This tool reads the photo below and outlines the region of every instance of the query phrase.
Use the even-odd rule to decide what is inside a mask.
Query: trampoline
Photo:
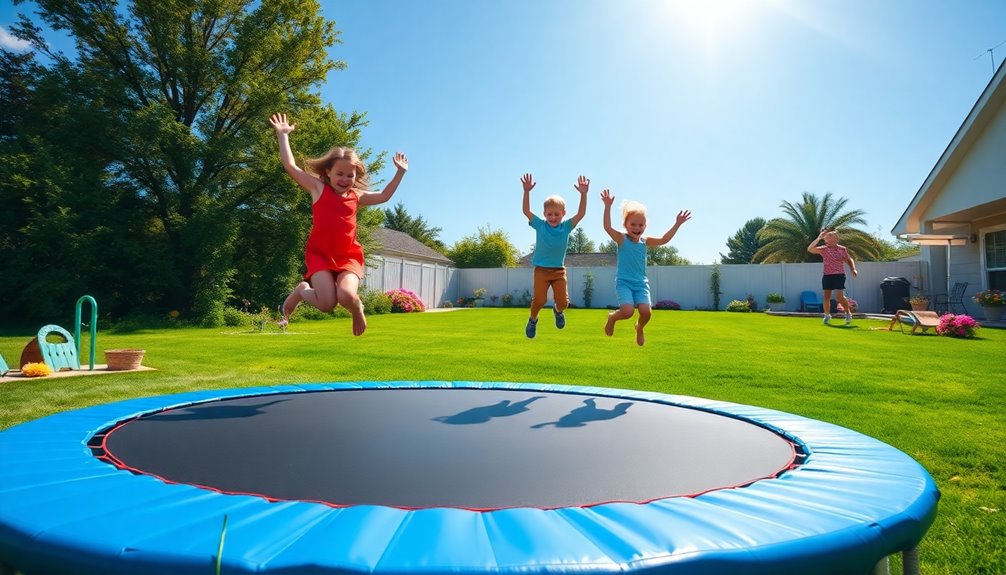
[[[881,572],[888,555],[906,551],[905,572],[917,570],[915,549],[934,519],[939,492],[926,471],[902,451],[847,429],[778,411],[690,397],[579,386],[468,382],[352,382],[197,392],[119,402],[45,417],[0,432],[0,449],[8,462],[0,471],[0,561],[28,574],[211,574],[226,517],[221,573],[329,574],[354,572],[446,574],[535,573],[788,574]]]

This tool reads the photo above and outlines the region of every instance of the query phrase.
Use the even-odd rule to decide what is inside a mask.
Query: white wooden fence
[[[457,269],[386,258],[377,269],[368,269],[365,283],[369,287],[386,291],[398,287],[409,289],[420,295],[427,306],[434,307],[461,297],[471,297],[476,288],[486,288],[486,305],[491,305],[491,296],[497,296],[496,306],[504,294],[510,293],[515,305],[526,292],[529,298],[533,283],[532,268]],[[720,265],[720,310],[733,299],[745,299],[750,293],[761,308],[768,293],[782,293],[787,301],[782,306],[774,305],[775,309],[798,310],[801,290],[811,290],[820,294],[822,266],[819,262],[795,264],[760,264]],[[710,283],[713,265],[695,265],[691,266],[652,266],[647,269],[652,301],[673,300],[680,304],[682,309],[713,309]],[[928,269],[925,261],[899,262],[857,262],[858,276],[847,278],[847,295],[855,299],[863,312],[880,312],[883,307],[881,283],[887,277],[904,277],[916,286],[929,286]],[[584,306],[583,293],[586,273],[593,276],[594,288],[591,306],[601,308],[617,304],[614,283],[615,268],[611,267],[568,267],[567,271],[569,299],[576,306]]]

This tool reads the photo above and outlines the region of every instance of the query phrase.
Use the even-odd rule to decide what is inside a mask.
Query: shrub
[[[653,305],[654,309],[669,310],[681,310],[680,304],[673,300],[660,300]]]
[[[940,317],[939,325],[936,330],[939,335],[961,338],[974,338],[980,326],[973,318],[968,315],[962,314],[958,315],[950,314],[946,314]]]
[[[387,296],[391,299],[391,313],[402,313],[421,312],[425,311],[425,306],[420,297],[415,293],[405,289],[397,289],[387,292]]]
[[[223,310],[223,322],[226,327],[240,327],[247,326],[252,324],[252,317],[241,311],[231,307],[225,307]]]
[[[360,295],[364,308],[367,313],[377,315],[391,313],[393,309],[393,305],[392,300],[389,295],[378,290],[370,289],[366,289]]]
[[[751,312],[748,302],[745,300],[733,300],[726,306],[726,311],[731,312]]]
[[[848,302],[852,312],[856,311],[858,307],[858,302],[851,298],[846,298]],[[845,311],[844,306],[840,303],[838,303],[836,308],[839,313],[844,313]]]
[[[766,302],[771,304],[776,303],[785,303],[785,299],[783,295],[777,292],[772,292],[766,295]]]
[[[506,293],[501,296],[502,305],[505,307],[511,307],[513,303],[513,297],[511,293]]]

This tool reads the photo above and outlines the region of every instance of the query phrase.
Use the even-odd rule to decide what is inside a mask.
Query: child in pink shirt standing
[[[822,287],[824,294],[824,324],[830,324],[831,318],[831,301],[832,291],[836,292],[836,299],[845,311],[845,324],[849,325],[852,320],[851,308],[845,296],[845,265],[848,264],[854,278],[858,274],[854,261],[846,248],[838,243],[838,231],[825,229],[819,235],[807,248],[808,252],[820,255],[823,260],[823,268]],[[823,246],[818,245],[822,239],[826,242]]]

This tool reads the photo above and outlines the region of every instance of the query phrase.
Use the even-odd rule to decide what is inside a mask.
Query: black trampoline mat
[[[671,405],[613,397],[522,390],[425,388],[345,390],[262,395],[202,403],[134,419],[110,431],[104,442],[108,454],[127,468],[173,482],[199,485],[231,493],[258,494],[272,499],[321,501],[338,506],[374,504],[407,508],[450,507],[477,509],[585,506],[614,501],[644,502],[748,484],[778,474],[794,462],[794,447],[788,440],[763,427],[727,416]]]

